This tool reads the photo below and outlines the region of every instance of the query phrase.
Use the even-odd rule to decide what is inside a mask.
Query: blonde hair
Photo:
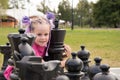
[[[29,26],[29,31],[31,31],[29,32],[34,31],[36,25],[41,24],[45,24],[49,25],[50,28],[51,26],[49,20],[46,18],[41,16],[37,17],[39,16],[33,18],[32,17],[31,22]]]

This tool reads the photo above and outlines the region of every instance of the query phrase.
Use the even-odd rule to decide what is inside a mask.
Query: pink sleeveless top
[[[35,43],[33,43],[32,47],[34,51],[35,55],[35,56],[39,56],[44,57],[46,52],[45,51],[46,46],[45,48],[45,46],[41,46]]]

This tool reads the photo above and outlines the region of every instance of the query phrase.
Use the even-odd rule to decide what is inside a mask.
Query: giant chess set
[[[71,57],[68,59],[67,60],[65,64],[65,67],[61,67],[60,64],[61,59],[62,61],[62,55],[64,52],[64,40],[66,32],[66,30],[58,28],[58,22],[56,21],[55,26],[56,26],[51,32],[51,36],[50,45],[48,50],[49,58],[44,58],[45,62],[42,62],[42,57],[40,57],[34,56],[34,53],[31,46],[33,41],[34,41],[35,36],[31,34],[24,34],[25,30],[23,29],[18,29],[19,33],[11,33],[7,35],[9,42],[5,44],[7,45],[0,45],[0,53],[2,53],[4,57],[3,58],[3,62],[0,73],[0,80],[6,80],[3,74],[4,72],[4,71],[8,65],[14,66],[14,70],[12,72],[10,76],[10,80],[119,80],[119,76],[116,74],[110,71],[110,66],[107,64],[101,64],[102,59],[100,58],[102,57],[96,57],[94,58],[95,64],[90,66],[89,64],[91,61],[89,60],[90,54],[91,53],[87,50],[86,50],[84,45],[79,46],[82,48],[79,51],[71,53]]]

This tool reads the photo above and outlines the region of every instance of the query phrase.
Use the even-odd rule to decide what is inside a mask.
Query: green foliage
[[[8,0],[3,0],[5,1],[1,0],[0,1],[0,8],[5,9],[8,7]]]
[[[62,19],[66,21],[70,21],[71,19],[71,15],[72,15],[70,6],[70,2],[67,0],[61,0],[63,1],[59,3],[58,8],[58,13],[61,13],[60,19]]]
[[[63,1],[59,3],[58,9],[58,13],[61,13],[60,19],[62,19],[66,21],[72,21],[72,19],[73,19],[73,23],[74,25],[78,25],[83,27],[84,25],[88,25],[88,24],[92,23],[92,8],[91,3],[89,4],[87,0],[79,0],[79,1],[76,7],[72,8],[72,6],[70,6],[70,4],[68,0],[61,0]],[[73,18],[72,17],[73,14]]]
[[[97,2],[94,6],[94,11],[93,9],[94,13],[94,16],[93,16],[95,20],[96,25],[102,26],[100,25],[106,25],[110,27],[111,26],[116,27],[114,28],[118,27],[119,24],[120,26],[120,17],[119,19],[120,15],[120,9],[119,11],[120,5],[120,0],[99,0],[98,3]]]
[[[38,6],[37,10],[42,12],[45,13],[48,11],[51,11],[49,7],[45,5],[45,0],[41,2],[40,5],[41,6]]]
[[[78,3],[76,8],[77,16],[76,18],[80,18],[79,22],[80,20],[79,24],[81,21],[81,26],[86,25],[87,25],[90,18],[90,12],[91,8],[90,5],[87,0],[79,0],[79,3]]]
[[[2,17],[6,17],[4,15],[6,10],[8,6],[8,0],[3,0],[5,1],[1,0],[0,1],[0,19]]]

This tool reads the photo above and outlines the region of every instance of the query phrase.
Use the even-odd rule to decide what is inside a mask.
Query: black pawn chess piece
[[[15,50],[16,51],[19,53],[20,53],[18,46],[21,42],[21,37],[27,37],[29,39],[28,42],[29,45],[32,45],[33,40],[34,42],[35,36],[35,35],[28,33],[30,34],[24,34],[25,30],[23,29],[19,29],[19,31],[18,29],[19,33],[12,33],[8,34],[8,39],[11,45],[12,50],[13,54]]]
[[[83,66],[84,64],[82,71],[83,73],[84,71],[84,76],[82,76],[81,80],[90,80],[88,73],[89,65],[88,63],[90,62],[89,58],[90,56],[90,52],[89,51],[85,49],[85,46],[81,46],[81,50],[77,52],[78,57],[83,61]]]
[[[4,77],[3,73],[6,68],[8,64],[8,60],[11,56],[12,51],[11,50],[11,45],[8,43],[5,44],[7,45],[0,45],[0,53],[4,54],[3,55],[3,62],[2,67],[0,73],[0,80],[6,80]]]
[[[50,45],[48,51],[48,55],[49,53],[50,60],[62,60],[63,55],[64,51],[64,40],[66,32],[66,30],[58,28],[58,22],[60,21],[55,20],[54,25],[55,23],[55,29],[54,27],[51,31],[51,36]]]
[[[94,58],[95,64],[90,66],[89,69],[89,74],[90,80],[93,80],[94,75],[100,72],[101,72],[100,65],[101,65],[101,61],[102,61],[101,57],[96,57]]]
[[[116,75],[112,73],[109,71],[110,67],[110,66],[106,64],[102,64],[100,67],[102,71],[102,72],[97,73],[93,78],[93,80],[119,80]]]
[[[74,53],[70,53],[72,54],[72,58],[70,58],[66,61],[65,66],[65,67],[67,71],[68,72],[64,72],[64,74],[68,76],[70,80],[82,80],[80,78],[83,74],[82,75],[81,71],[83,67],[83,63],[81,59],[77,58],[77,54],[73,52]]]
[[[26,37],[21,37],[21,42],[18,46],[21,56],[21,57],[28,56],[34,56],[34,53],[32,47],[26,42],[28,42],[28,38]]]

